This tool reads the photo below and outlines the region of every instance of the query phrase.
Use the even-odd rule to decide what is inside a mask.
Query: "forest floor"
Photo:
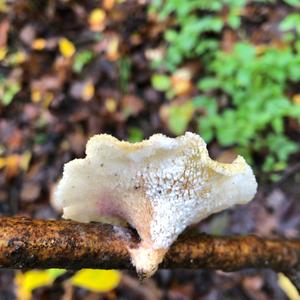
[[[166,101],[163,94],[154,89],[151,84],[152,69],[146,54],[147,50],[160,43],[166,24],[153,21],[147,14],[147,5],[142,1],[127,1],[117,5],[114,1],[104,1],[107,14],[105,20],[94,24],[89,18],[91,12],[96,6],[95,1],[30,1],[15,1],[7,10],[3,9],[0,21],[0,50],[6,48],[8,60],[0,64],[1,79],[7,79],[5,105],[0,103],[0,215],[20,215],[44,219],[59,219],[60,214],[51,203],[51,196],[58,180],[61,176],[64,163],[76,157],[83,157],[88,138],[97,133],[109,133],[121,139],[136,140],[160,132],[171,135],[161,114],[161,108]],[[232,273],[203,270],[161,270],[152,278],[140,283],[134,272],[124,271],[121,282],[117,288],[107,293],[96,293],[73,286],[71,294],[62,283],[49,287],[40,287],[33,292],[33,299],[199,299],[207,300],[228,299],[256,300],[287,299],[278,282],[277,274],[269,270],[249,270]],[[248,205],[225,211],[202,222],[197,228],[201,232],[226,235],[252,233],[267,237],[299,237],[300,223],[300,207],[299,203],[300,187],[300,166],[296,155],[289,163],[280,180],[274,183],[258,176],[259,188],[256,198]],[[268,5],[248,8],[253,22],[248,24],[249,32],[255,32],[255,39],[268,38],[268,30],[274,26],[272,16],[285,13],[280,6],[271,9]],[[15,271],[0,270],[0,300],[16,299]],[[213,157],[232,156],[231,151],[226,151],[215,142],[209,145]],[[74,62],[73,55],[76,50],[83,54]],[[93,26],[104,26],[100,31],[93,31]],[[193,130],[193,121],[188,129]]]

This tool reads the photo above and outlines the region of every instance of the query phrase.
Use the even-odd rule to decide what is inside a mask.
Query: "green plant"
[[[133,143],[139,142],[143,140],[143,133],[141,129],[137,127],[129,127],[128,132],[128,141],[132,142]]]
[[[127,92],[131,75],[131,66],[132,64],[129,58],[125,56],[118,60],[119,79],[119,87],[122,92]]]
[[[162,74],[154,74],[151,79],[152,83],[152,85],[155,89],[159,91],[163,91],[165,92],[169,90],[171,86],[171,82],[170,78],[166,75]]]
[[[220,144],[224,146],[237,145],[243,152],[246,148],[250,154],[267,148],[269,154],[268,158],[263,166],[263,170],[267,171],[283,169],[290,154],[298,150],[296,144],[284,136],[284,117],[300,118],[300,106],[294,105],[285,94],[288,81],[300,81],[300,53],[295,53],[289,48],[284,49],[268,48],[261,54],[257,53],[255,47],[247,43],[237,43],[232,53],[217,52],[216,58],[209,66],[210,75],[199,80],[199,90],[207,94],[213,94],[216,90],[227,102],[224,108],[210,103],[218,103],[218,98],[200,97],[193,102],[199,107],[207,108],[207,115],[199,118],[199,132],[204,133],[208,142],[215,136]]]
[[[10,80],[8,80],[4,79],[1,75],[0,80],[0,100],[2,104],[6,106],[10,104],[13,100],[16,94],[20,91],[21,87],[17,82]]]
[[[221,1],[217,0],[192,0],[188,1],[170,0],[166,1],[160,0],[154,0],[150,11],[157,13],[160,19],[164,19],[173,14],[176,19],[176,28],[170,28],[166,30],[164,37],[168,44],[166,56],[163,60],[155,63],[154,66],[162,66],[170,71],[174,71],[177,66],[185,59],[195,58],[202,54],[204,59],[210,59],[214,51],[218,49],[219,44],[217,34],[221,32],[224,26],[228,26],[234,29],[238,28],[240,24],[240,11],[247,1],[243,0],[225,0]],[[225,7],[229,8],[225,19],[222,13],[222,9]]]
[[[293,7],[295,7],[299,8],[300,6],[300,1],[298,0],[284,0],[282,1],[289,5]]]
[[[82,72],[83,68],[93,59],[94,55],[92,51],[88,50],[84,50],[76,54],[73,65],[73,70],[75,73],[79,73]]]
[[[287,94],[288,83],[300,81],[300,43],[292,43],[300,32],[299,17],[297,13],[292,13],[285,18],[280,25],[281,30],[290,32],[282,34],[287,46],[279,48],[275,46],[256,47],[248,42],[238,41],[231,52],[225,52],[220,49],[220,40],[224,27],[230,27],[238,30],[238,36],[243,36],[240,13],[247,3],[239,0],[207,1],[203,0],[197,1],[157,0],[152,3],[151,13],[155,12],[160,19],[172,18],[175,25],[165,31],[164,38],[168,46],[164,57],[160,61],[153,64],[153,68],[159,71],[159,75],[152,76],[152,84],[155,89],[165,92],[167,99],[171,100],[168,122],[169,129],[175,134],[180,134],[186,130],[192,117],[198,114],[198,131],[208,143],[215,138],[222,147],[233,147],[250,161],[255,153],[265,154],[265,159],[261,167],[263,171],[270,172],[283,170],[286,166],[289,156],[299,150],[299,146],[285,135],[285,118],[297,118],[300,122],[300,106],[292,103]],[[169,79],[184,62],[190,59],[201,61],[201,78],[198,77],[198,96],[193,97],[190,101],[186,101],[183,107],[174,104],[169,96],[171,87]],[[284,1],[288,4],[296,7],[298,1]],[[194,107],[190,110],[184,108],[189,108],[191,103]]]
[[[168,125],[172,132],[176,134],[177,135],[183,134],[188,124],[192,117],[194,110],[193,104],[191,102],[187,102],[181,105],[171,106],[169,113]]]

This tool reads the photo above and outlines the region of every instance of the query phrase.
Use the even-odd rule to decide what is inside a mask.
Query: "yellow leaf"
[[[76,50],[76,49],[73,43],[69,40],[65,38],[61,38],[59,41],[59,47],[60,53],[61,53],[63,57],[68,58],[72,57]]]
[[[267,46],[263,45],[257,45],[255,48],[256,53],[257,55],[261,55],[261,54],[265,53],[268,48]]]
[[[5,168],[6,162],[6,158],[2,157],[0,157],[0,168],[1,170],[4,166]]]
[[[30,151],[25,151],[22,155],[20,163],[20,168],[24,171],[26,172],[28,170],[30,163],[32,155]]]
[[[107,98],[109,99],[106,99],[105,103],[105,107],[108,112],[113,113],[116,111],[117,105],[116,100],[112,98]]]
[[[296,288],[293,284],[284,274],[280,273],[278,275],[278,284],[282,290],[283,290],[290,300],[300,300],[300,296]]]
[[[36,103],[41,101],[42,95],[41,91],[39,90],[32,90],[31,94],[31,98],[32,102]]]
[[[31,45],[34,50],[43,50],[46,46],[46,40],[42,38],[37,38],[39,39],[35,39],[32,44],[33,45]]]
[[[95,92],[95,88],[92,82],[88,82],[83,88],[82,93],[82,97],[84,101],[89,101],[93,97]]]
[[[44,105],[46,108],[49,107],[49,106],[53,100],[54,98],[54,94],[52,92],[48,91],[46,91],[44,97]]]
[[[88,21],[91,29],[96,31],[101,30],[104,28],[105,18],[106,20],[106,14],[104,10],[100,9],[95,9],[90,13]]]
[[[300,94],[297,94],[293,96],[292,99],[293,103],[297,105],[300,105]]]
[[[0,12],[3,13],[7,12],[8,8],[8,7],[5,0],[0,0]]]
[[[107,292],[117,287],[120,281],[121,277],[121,272],[114,270],[100,270],[86,269],[82,269],[73,276],[70,280],[73,285],[87,289],[94,292]]]
[[[54,279],[55,279],[59,276],[65,273],[66,271],[65,269],[51,268],[53,269],[48,269],[46,270],[49,275]]]
[[[0,60],[1,62],[4,58],[5,59],[7,52],[7,48],[5,47],[1,47],[0,50]]]
[[[27,55],[26,57],[26,53],[21,51],[19,51],[15,53],[11,55],[10,55],[9,59],[9,63],[13,65],[16,65],[21,64],[26,61]]]
[[[107,59],[111,61],[116,61],[119,57],[119,39],[116,35],[115,37],[113,37],[109,40],[106,51],[107,55]]]
[[[9,155],[6,159],[6,174],[8,178],[10,178],[16,175],[18,175],[17,174],[19,170],[20,160],[21,156],[16,154],[11,154],[13,155]]]
[[[18,272],[16,275],[15,279],[15,283],[17,287],[17,299],[20,300],[30,300],[31,298],[32,291],[37,288],[48,285],[52,284],[53,280],[54,280],[52,276],[46,271],[40,271],[32,270],[34,271],[29,271],[25,273]]]

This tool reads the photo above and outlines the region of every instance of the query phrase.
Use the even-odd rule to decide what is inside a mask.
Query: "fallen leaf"
[[[111,10],[114,6],[116,1],[114,0],[104,0],[103,3],[103,5],[104,9],[109,10]]]
[[[11,151],[17,150],[21,147],[23,142],[23,138],[22,131],[18,129],[15,128],[10,134],[6,142],[6,145],[8,149],[13,150]]]
[[[24,273],[20,272],[17,272],[15,279],[15,283],[17,287],[17,299],[20,300],[28,300],[32,299],[32,291],[37,288],[44,286],[51,285],[55,279],[57,277],[65,272],[65,270],[59,269],[50,269],[48,270],[40,271],[36,270],[28,271]]]
[[[39,39],[35,39],[32,43],[31,47],[33,48],[31,49],[38,50],[43,50],[46,46],[46,40],[42,38],[37,38]]]
[[[31,93],[31,98],[32,102],[36,103],[40,102],[42,98],[42,94],[40,90],[32,90]]]
[[[27,57],[26,53],[22,51],[17,51],[19,52],[13,53],[13,54],[9,56],[8,60],[10,65],[16,66],[25,62],[27,58]]]
[[[0,157],[0,169],[4,168],[6,165],[6,158],[2,157]]]
[[[165,91],[169,90],[171,86],[171,82],[170,78],[166,75],[162,74],[154,74],[151,79],[152,85],[156,90],[161,91]]]
[[[97,8],[98,9],[94,9],[90,14],[88,20],[90,28],[93,31],[99,31],[103,30],[105,26],[106,14],[104,10]]]
[[[130,116],[137,116],[144,108],[144,104],[143,100],[138,97],[134,95],[125,95],[121,100],[121,107],[122,111],[127,117]]]
[[[187,68],[181,68],[183,69],[178,69],[171,77],[171,81],[172,91],[173,91],[175,95],[180,96],[188,94],[192,90],[193,86],[191,79],[192,76],[191,71],[191,70]]]
[[[52,92],[46,91],[44,94],[44,104],[43,102],[44,107],[48,108],[51,103],[52,102],[54,98],[54,94]]]
[[[113,98],[107,98],[105,101],[105,107],[108,112],[113,113],[116,111],[117,107],[117,103],[115,99]]]
[[[29,151],[25,151],[21,157],[20,164],[20,168],[24,171],[26,172],[28,170],[30,163],[32,155],[33,154]]]
[[[62,56],[66,58],[69,58],[73,56],[76,50],[76,49],[74,45],[71,41],[66,38],[61,38],[59,41],[59,50]]]
[[[1,47],[0,50],[0,61],[4,60],[6,56],[7,52],[7,48],[4,46],[5,47]]]
[[[278,275],[278,284],[282,290],[283,290],[290,300],[300,300],[300,296],[296,288],[293,284],[284,274],[280,273]]]
[[[5,2],[8,2],[4,0],[0,0],[0,12],[3,13],[7,12],[8,8],[7,3]]]
[[[145,51],[145,55],[148,60],[153,61],[158,60],[162,60],[165,55],[166,49],[161,47],[161,48],[150,49],[146,49]]]
[[[188,125],[192,118],[194,113],[194,109],[193,105],[189,100],[188,102],[181,104],[175,104],[175,103],[166,107],[162,107],[160,113],[160,115],[163,121],[166,120],[169,128],[171,132],[177,135],[183,134],[187,128]]]
[[[292,98],[293,103],[297,105],[300,105],[300,94],[295,94]]]
[[[95,88],[93,82],[89,81],[84,85],[84,86],[82,90],[81,96],[84,101],[90,101],[94,95],[95,91]]]
[[[233,150],[235,149],[231,149],[223,151],[217,156],[216,160],[220,162],[227,163],[231,163],[236,159],[237,155],[237,153]]]
[[[7,178],[11,178],[17,175],[19,171],[20,157],[20,155],[13,154],[13,155],[8,156],[6,159],[6,167],[5,172],[6,170],[6,176]]]
[[[102,270],[86,269],[82,269],[75,274],[70,280],[70,284],[87,289],[94,292],[107,292],[115,288],[119,285],[121,277],[121,272],[114,270]]]
[[[8,19],[3,19],[0,24],[0,48],[5,47],[7,44],[8,30],[9,32],[10,23]],[[0,8],[1,6],[1,1],[0,3]],[[1,8],[0,10],[1,12]]]
[[[45,271],[30,271],[23,273],[19,272],[17,273],[15,279],[15,283],[17,287],[17,299],[20,300],[29,300],[31,299],[32,291],[37,288],[43,286],[50,285],[53,281],[52,277]]]
[[[83,154],[81,153],[84,153],[85,146],[87,141],[85,136],[82,131],[77,131],[69,135],[68,140],[71,150],[77,155],[79,156]]]
[[[23,201],[28,202],[32,202],[36,200],[39,196],[41,191],[41,188],[38,182],[25,182],[22,187],[20,196]]]
[[[257,55],[261,55],[265,53],[267,50],[268,48],[269,47],[263,44],[259,45],[258,44],[255,48],[256,53]]]
[[[108,60],[112,61],[116,61],[119,57],[120,56],[119,49],[119,44],[120,42],[118,37],[116,36],[112,36],[108,41],[107,47],[106,50],[106,55]]]

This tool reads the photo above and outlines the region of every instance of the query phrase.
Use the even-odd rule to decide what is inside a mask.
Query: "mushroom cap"
[[[198,222],[212,214],[237,204],[244,204],[250,201],[256,193],[257,183],[250,167],[240,155],[230,164],[220,163],[211,159],[208,154],[205,143],[199,135],[188,132],[184,135],[176,138],[170,138],[160,134],[155,134],[147,140],[134,144],[118,140],[112,136],[104,134],[94,136],[88,141],[85,159],[74,159],[65,165],[62,179],[59,183],[54,198],[63,209],[65,218],[84,222],[97,221],[119,224],[128,223],[136,229],[141,239],[140,248],[130,250],[133,262],[139,271],[149,275],[155,272],[158,264],[162,261],[164,254],[177,237],[188,225]]]

